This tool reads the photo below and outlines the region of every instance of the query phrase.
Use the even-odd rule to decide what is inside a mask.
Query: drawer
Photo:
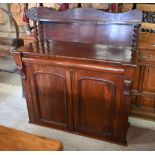
[[[154,107],[155,99],[150,97],[143,97],[143,105],[146,106],[150,107]]]
[[[146,61],[153,62],[155,63],[155,53],[154,52],[150,53],[152,52],[140,52],[138,58],[138,60],[143,61],[145,61],[148,62]]]

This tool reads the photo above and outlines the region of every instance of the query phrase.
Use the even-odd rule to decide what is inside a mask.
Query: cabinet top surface
[[[121,63],[134,64],[131,59],[131,48],[129,47],[116,46],[106,45],[96,44],[82,43],[78,43],[59,41],[50,41],[42,48],[37,46],[37,44],[33,43],[29,44],[29,45],[18,48],[17,52],[22,52],[23,54],[28,55],[31,57],[36,56],[45,57],[52,58],[50,57],[61,58],[65,58],[75,60],[88,60],[95,61],[106,62]]]

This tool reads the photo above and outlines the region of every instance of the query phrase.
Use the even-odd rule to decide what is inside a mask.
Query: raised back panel
[[[108,23],[113,23],[132,24],[140,24],[142,19],[142,13],[140,10],[136,9],[128,12],[120,13],[109,13],[101,11],[91,8],[82,8],[70,9],[66,11],[60,12],[62,11],[56,11],[46,7],[37,7],[39,8],[34,7],[27,11],[28,18],[29,18],[34,21],[43,21],[62,22],[60,23],[69,22],[67,23],[80,22],[101,24]]]
[[[142,17],[142,13],[138,10],[134,10],[129,12],[123,13],[108,13],[93,9],[89,9],[79,8],[61,12],[59,11],[55,11],[45,7],[41,7],[37,8],[33,8],[30,10],[28,10],[28,17],[36,23],[37,20],[38,24],[38,30],[36,30],[36,33],[39,32],[38,35],[39,36],[38,40],[42,42],[49,40],[66,41],[73,42],[92,43],[108,45],[132,46],[133,42],[138,39],[136,37],[139,31],[139,25],[141,24]]]
[[[57,23],[47,22],[43,22],[43,28],[44,40],[48,40],[65,41],[73,42],[88,43],[92,43],[108,45],[113,45],[132,46],[133,34],[134,27],[131,25],[125,26],[127,25],[109,24],[99,24],[71,23],[70,24],[66,23]],[[129,34],[131,35],[126,35]]]

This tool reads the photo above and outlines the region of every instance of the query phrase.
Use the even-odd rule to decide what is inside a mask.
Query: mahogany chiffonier
[[[128,113],[131,100],[131,89],[136,67],[136,58],[138,46],[138,36],[142,18],[142,14],[140,10],[135,10],[125,13],[116,14],[110,13],[106,13],[93,9],[72,9],[68,11],[58,12],[45,7],[31,8],[27,13],[29,18],[34,21],[34,29],[36,42],[19,48],[14,52],[14,56],[18,70],[20,71],[23,82],[29,114],[30,123],[61,129],[70,132],[74,133],[111,141],[121,144],[127,144],[126,135],[128,127]]]

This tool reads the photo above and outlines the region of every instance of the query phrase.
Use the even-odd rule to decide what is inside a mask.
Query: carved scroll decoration
[[[17,73],[21,75],[21,79],[24,80],[26,80],[26,75],[23,68],[22,57],[22,53],[18,52],[20,53],[16,52],[13,52],[13,55],[16,63],[17,69]]]

